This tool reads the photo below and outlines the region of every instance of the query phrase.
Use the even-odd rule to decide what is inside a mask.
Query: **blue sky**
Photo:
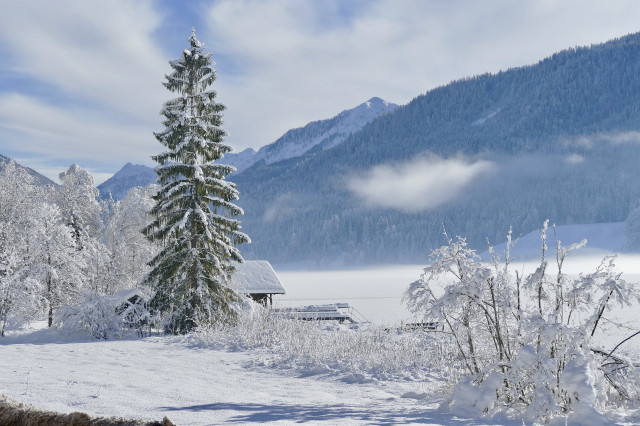
[[[564,48],[593,44],[640,31],[640,1],[521,0],[449,1],[423,0],[210,0],[204,1],[134,0],[0,0],[0,153],[53,178],[74,162],[91,172],[99,184],[128,162],[153,165],[150,157],[163,149],[151,132],[163,130],[158,110],[171,95],[161,84],[164,74],[170,71],[167,62],[180,56],[193,26],[216,62],[218,101],[227,105],[224,128],[230,133],[226,141],[238,151],[271,143],[288,129],[333,116],[376,95],[400,105],[433,88],[459,78],[530,64]]]

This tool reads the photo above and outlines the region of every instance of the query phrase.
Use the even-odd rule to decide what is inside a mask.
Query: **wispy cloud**
[[[619,132],[597,133],[570,138],[565,138],[561,139],[561,143],[566,146],[575,146],[585,148],[592,148],[604,144],[620,145],[623,144],[640,144],[640,132],[636,131],[628,131],[626,132]]]
[[[89,2],[81,0],[63,0],[53,3],[31,0],[4,3],[0,17],[0,35],[2,43],[11,55],[10,68],[24,76],[29,76],[52,87],[50,102],[57,103],[56,95],[68,102],[70,96],[77,102],[97,102],[101,105],[137,117],[149,117],[150,112],[157,113],[164,98],[164,90],[160,84],[164,72],[168,69],[167,60],[154,42],[153,33],[160,25],[160,17],[154,10],[150,1],[131,2],[122,0],[109,0],[98,2]]]
[[[565,163],[573,165],[579,164],[584,162],[585,158],[581,155],[576,153],[572,153],[572,154],[567,155],[564,160]]]
[[[2,153],[17,156],[42,164],[49,147],[36,147],[35,131],[59,133],[51,118],[59,118],[70,126],[55,143],[60,147],[49,168],[66,168],[77,147],[91,146],[93,162],[84,161],[82,166],[93,171],[110,169],[113,173],[126,161],[143,162],[137,155],[144,150],[145,157],[158,152],[159,146],[138,145],[143,127],[149,135],[162,128],[158,112],[163,101],[171,95],[160,85],[169,69],[167,61],[178,57],[193,25],[217,62],[219,100],[230,108],[225,112],[223,128],[231,134],[226,141],[238,150],[270,144],[288,129],[331,116],[375,96],[401,104],[430,89],[456,79],[531,63],[567,47],[601,42],[638,30],[640,3],[632,0],[605,2],[593,0],[525,0],[521,1],[489,0],[481,2],[424,0],[318,1],[278,0],[206,0],[192,3],[163,0],[106,0],[102,1],[70,0],[0,0],[0,94],[4,99],[17,94],[52,113],[46,126],[22,118],[16,122],[5,109],[1,124]],[[92,137],[87,137],[87,124],[96,124]],[[131,144],[123,151],[119,141]],[[52,143],[42,137],[42,145]],[[103,142],[111,135],[112,143]]]
[[[226,119],[231,143],[239,148],[272,142],[287,130],[321,118],[328,118],[346,108],[355,106],[374,95],[401,104],[430,89],[456,79],[533,63],[557,51],[574,46],[601,42],[638,30],[637,21],[631,11],[640,12],[640,4],[629,1],[610,3],[574,0],[559,2],[552,0],[520,1],[489,0],[484,2],[412,0],[379,0],[363,2],[324,1],[320,2],[302,2],[295,0],[222,0],[211,3],[208,12],[207,45],[221,55],[219,87],[222,101],[230,106]],[[258,125],[247,126],[247,117],[263,117]],[[345,11],[345,3],[355,4],[351,11]]]
[[[267,223],[271,223],[280,217],[285,217],[291,215],[295,213],[295,209],[292,205],[292,196],[289,192],[281,195],[268,206],[267,207],[263,215],[263,221]]]
[[[363,175],[349,179],[347,184],[350,191],[366,203],[373,206],[397,209],[404,211],[421,211],[433,209],[450,202],[462,195],[469,185],[477,178],[490,172],[495,163],[486,160],[472,161],[461,158],[444,159],[436,156],[417,159],[404,163],[387,164],[376,166]]]
[[[150,153],[157,149],[157,143],[148,128],[142,123],[122,123],[117,126],[102,114],[92,110],[79,108],[73,106],[64,108],[44,103],[35,98],[16,94],[0,94],[0,135],[4,138],[19,137],[20,143],[14,150],[19,153],[30,153],[40,159],[62,159],[67,166],[73,162],[83,165],[96,162],[96,157],[103,161],[120,163],[127,157],[132,161],[147,162]],[[65,168],[60,166],[58,173]]]

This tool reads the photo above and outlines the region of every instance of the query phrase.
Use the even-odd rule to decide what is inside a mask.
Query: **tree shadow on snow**
[[[486,423],[480,420],[461,419],[447,413],[439,412],[432,408],[416,405],[415,408],[407,409],[389,410],[389,404],[383,404],[378,407],[371,405],[359,407],[360,406],[338,404],[334,405],[293,405],[289,404],[273,405],[229,403],[213,403],[180,407],[160,407],[160,409],[170,411],[191,411],[195,412],[212,411],[230,411],[237,412],[237,414],[231,414],[224,423],[244,423],[253,422],[260,423],[284,421],[297,423],[314,422],[325,422],[335,424],[342,423],[346,420],[380,425],[411,424],[468,425],[487,425],[496,423]]]

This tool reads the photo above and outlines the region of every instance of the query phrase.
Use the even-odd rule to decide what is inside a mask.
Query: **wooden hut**
[[[271,265],[268,261],[259,260],[247,261],[241,264],[235,264],[237,271],[232,275],[231,282],[231,287],[239,293],[244,294],[259,303],[265,306],[272,305],[273,301],[273,295],[280,294],[285,294],[286,292]]]

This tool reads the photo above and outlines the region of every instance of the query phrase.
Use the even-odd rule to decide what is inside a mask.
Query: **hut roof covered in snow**
[[[246,261],[241,264],[235,264],[237,271],[231,276],[231,287],[241,294],[285,294],[286,292],[271,265],[268,261],[262,260],[256,260],[254,261]]]

